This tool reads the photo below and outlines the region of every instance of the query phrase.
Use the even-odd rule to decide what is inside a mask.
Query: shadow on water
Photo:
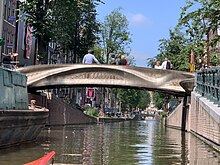
[[[0,165],[18,165],[26,163],[36,159],[44,155],[52,150],[56,152],[55,159],[55,164],[60,164],[103,165],[174,165],[178,164],[183,165],[187,164],[194,165],[215,165],[220,164],[220,154],[211,148],[200,140],[189,133],[185,133],[175,129],[165,128],[160,122],[153,120],[148,120],[144,121],[129,121],[116,123],[112,123],[88,125],[79,125],[60,127],[53,127],[43,130],[38,138],[32,144],[25,144],[18,147],[0,150]]]

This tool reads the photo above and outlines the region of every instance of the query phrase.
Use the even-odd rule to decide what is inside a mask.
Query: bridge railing
[[[201,94],[201,95],[205,97],[219,106],[220,106],[220,68],[210,68],[204,71],[200,71],[196,73],[196,91]]]

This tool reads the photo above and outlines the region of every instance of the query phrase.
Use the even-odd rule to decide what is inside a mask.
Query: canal
[[[47,128],[43,130],[35,142],[0,150],[0,165],[20,165],[36,159],[51,151],[55,151],[56,152],[54,164],[81,165],[179,165],[184,165],[188,164],[193,165],[215,165],[220,164],[220,154],[199,139],[188,133],[181,133],[181,131],[164,127],[159,122],[152,120],[148,120],[146,121],[131,121],[112,123],[99,124],[58,127]]]

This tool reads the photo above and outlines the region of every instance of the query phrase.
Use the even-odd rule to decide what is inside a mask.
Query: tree
[[[140,90],[139,93],[139,97],[137,98],[139,98],[138,102],[138,106],[137,107],[141,109],[146,109],[146,107],[148,107],[150,103],[151,99],[150,101],[150,96],[149,92],[144,90]]]
[[[190,63],[190,57],[191,51],[193,51],[196,65],[198,66],[199,59],[209,53],[209,46],[207,45],[215,46],[219,40],[219,36],[215,35],[216,36],[209,41],[206,37],[210,32],[214,33],[219,25],[219,17],[220,13],[219,8],[220,3],[213,0],[208,1],[204,0],[192,0],[187,2],[186,6],[182,8],[182,12],[180,16],[179,21],[176,27],[172,30],[170,30],[168,39],[164,39],[164,38],[160,40],[160,44],[158,49],[160,53],[156,57],[157,60],[162,61],[166,57],[170,59],[172,64],[174,65],[174,69],[177,70],[188,71]],[[215,49],[210,52],[210,57],[212,65],[219,63],[220,57],[216,56]],[[191,9],[196,7],[195,6],[200,6],[195,10]],[[153,65],[150,62],[149,65]],[[207,50],[204,49],[206,46]]]
[[[153,98],[155,105],[158,109],[161,109],[163,107],[165,99],[165,94],[161,93],[155,92]]]
[[[20,10],[22,10],[25,14],[25,20],[23,20],[21,21],[25,21],[27,26],[33,27],[33,33],[37,40],[39,49],[39,54],[44,57],[44,63],[48,62],[47,61],[47,54],[46,49],[48,42],[50,42],[53,35],[53,33],[51,30],[53,27],[53,23],[51,17],[52,5],[52,1],[50,0],[26,0],[19,6]]]
[[[130,109],[130,110],[138,108],[143,109],[145,109],[150,103],[150,95],[148,91],[136,89],[119,89],[118,92],[119,97],[121,98],[122,104],[122,110]]]
[[[60,45],[61,45],[63,50],[70,50],[73,52],[73,56],[71,58],[74,63],[77,62],[78,58],[82,58],[85,53],[87,53],[88,49],[94,46],[96,42],[97,38],[97,34],[99,31],[99,24],[96,20],[96,14],[97,16],[96,10],[95,8],[99,1],[100,0],[86,0],[80,1],[76,0],[72,1],[66,0],[57,0],[54,4],[54,9],[53,14],[55,22],[55,31],[56,36],[55,41],[58,41]]]
[[[109,61],[109,53],[127,53],[127,52],[129,48],[129,44],[131,43],[131,39],[130,37],[131,35],[129,31],[128,30],[128,22],[125,16],[121,13],[120,12],[121,8],[120,8],[113,10],[110,14],[106,16],[104,21],[101,26],[101,45],[104,49],[105,59],[107,64]]]
[[[192,40],[193,40],[193,44],[206,46],[206,50],[208,66],[209,66],[210,60],[210,53],[209,49],[210,45],[213,47],[215,47],[218,41],[219,43],[220,39],[220,36],[216,35],[212,38],[210,38],[210,34],[217,34],[216,33],[218,27],[219,29],[220,21],[219,23],[220,13],[220,2],[215,0],[208,0],[210,1],[204,0],[188,0],[186,6],[182,8],[181,16],[180,17],[178,26],[185,30],[187,36]],[[196,10],[192,9],[196,6],[198,6]]]
[[[157,61],[161,61],[161,62],[166,58],[168,58],[171,62],[172,63],[175,70],[187,70],[188,67],[189,69],[189,62],[190,48],[188,47],[189,43],[189,40],[185,39],[183,34],[177,29],[175,29],[169,31],[169,39],[161,39],[160,42],[159,47],[158,49],[160,53],[156,56]]]
[[[72,61],[76,62],[78,56],[82,57],[84,53],[89,49],[87,48],[93,47],[97,38],[98,26],[99,25],[96,19],[96,12],[95,8],[101,0],[84,0],[80,1],[76,0],[27,0],[21,5],[20,9],[26,13],[26,17],[28,25],[34,28],[33,33],[38,41],[39,51],[44,57],[44,63],[48,62],[47,61],[47,55],[46,48],[49,42],[52,41],[58,43],[61,47],[64,53],[70,50],[73,52],[75,58],[72,57]]]

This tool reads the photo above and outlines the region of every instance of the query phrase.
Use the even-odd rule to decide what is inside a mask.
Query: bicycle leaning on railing
[[[218,104],[219,107],[220,105],[220,68],[210,68],[203,71],[200,71],[196,73],[196,91],[200,94],[216,104]]]
[[[16,70],[17,66],[17,64],[20,62],[16,60],[18,59],[16,58],[14,59],[15,56],[14,55],[12,59],[11,56],[4,53],[2,53],[2,61],[0,62],[0,66],[4,67],[9,69]]]

